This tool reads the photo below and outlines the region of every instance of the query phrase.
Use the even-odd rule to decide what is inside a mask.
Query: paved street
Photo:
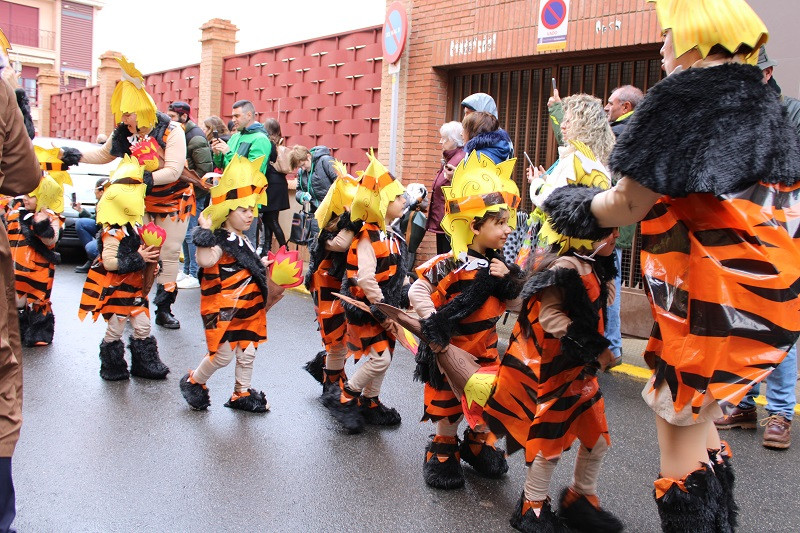
[[[411,380],[413,362],[409,353],[399,347],[386,379],[382,401],[399,409],[404,423],[395,429],[371,429],[353,437],[340,432],[317,399],[321,388],[300,366],[320,348],[309,296],[291,292],[268,314],[269,342],[258,350],[253,385],[265,391],[273,409],[265,415],[236,412],[222,407],[233,387],[233,364],[213,376],[209,383],[213,406],[206,412],[191,412],[178,391],[177,379],[198,362],[206,350],[199,314],[199,290],[182,290],[174,311],[183,324],[181,330],[169,331],[153,326],[163,359],[173,369],[166,383],[135,379],[111,384],[99,378],[98,346],[106,324],[77,321],[77,307],[84,276],[72,272],[73,265],[58,267],[53,295],[57,331],[53,346],[25,351],[25,421],[14,461],[18,514],[16,525],[20,532],[213,531],[511,531],[507,521],[521,490],[525,472],[521,453],[509,458],[510,473],[498,482],[477,478],[468,467],[466,488],[448,493],[427,488],[422,479],[423,449],[433,426],[417,422],[422,412],[422,385]],[[651,495],[658,468],[653,417],[640,398],[641,381],[617,373],[602,376],[613,443],[602,470],[600,500],[623,520],[630,532],[658,531],[656,508]],[[733,448],[738,479],[738,499],[743,511],[740,532],[794,532],[800,530],[800,517],[794,496],[800,492],[800,436],[792,449],[781,453],[764,449],[754,431],[726,433]],[[553,497],[569,482],[574,452],[567,453],[554,478]]]

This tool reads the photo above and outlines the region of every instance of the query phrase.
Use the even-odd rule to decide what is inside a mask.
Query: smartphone
[[[76,193],[74,192],[71,193],[71,198],[72,204],[78,203],[77,202]]]
[[[218,140],[219,138],[219,134],[218,130],[213,130],[212,133],[213,138]]]
[[[530,158],[527,153],[527,152],[524,151],[523,153],[530,166],[533,167],[535,166],[532,162]]]
[[[558,90],[557,87],[556,80],[555,78],[551,78],[553,92],[555,92]]]

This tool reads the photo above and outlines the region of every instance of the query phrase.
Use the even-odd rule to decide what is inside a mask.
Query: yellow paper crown
[[[573,185],[579,185],[587,187],[595,187],[605,190],[610,188],[611,182],[608,171],[597,159],[589,147],[579,141],[569,141],[576,149],[573,160],[573,167],[575,179],[568,178],[567,183]],[[551,226],[549,217],[545,217],[538,235],[540,245],[551,248],[560,255],[570,250],[581,251],[592,251],[593,241],[565,236],[559,233]]]
[[[50,175],[44,175],[41,179],[39,184],[36,189],[29,193],[29,197],[35,197],[37,200],[36,213],[45,209],[49,209],[56,213],[61,213],[64,208],[64,191],[62,185]]]
[[[401,183],[392,176],[385,167],[375,156],[372,149],[366,154],[370,162],[365,171],[360,173],[360,182],[355,194],[351,208],[351,221],[362,220],[367,223],[377,224],[381,229],[385,230],[385,217],[389,204],[406,191]]]
[[[443,231],[451,237],[451,246],[454,254],[457,258],[462,252],[466,252],[474,236],[469,224],[476,218],[480,218],[488,212],[497,212],[504,209],[509,211],[509,226],[516,227],[516,211],[520,202],[519,190],[515,182],[511,179],[516,159],[512,159],[496,164],[487,155],[471,152],[468,157],[462,160],[456,168],[450,186],[442,186],[445,202],[445,214],[440,225]]]
[[[718,44],[734,54],[741,45],[750,46],[754,52],[746,56],[747,63],[756,64],[759,48],[768,41],[768,31],[764,23],[744,0],[647,0],[656,3],[656,12],[663,31],[672,30],[675,57],[679,57],[695,47],[704,59],[712,48]]]
[[[140,165],[136,159],[126,154],[118,166],[110,175],[110,182],[106,187],[96,209],[96,220],[98,224],[103,224],[124,226],[129,223],[133,225],[141,224],[145,208],[144,200],[146,187],[143,181],[144,167]]]
[[[3,31],[0,28],[0,51],[3,55],[7,55],[11,48],[10,43]]]
[[[144,88],[144,78],[139,70],[124,57],[116,58],[123,71],[121,81],[117,83],[111,99],[111,107],[118,124],[122,119],[122,115],[128,113],[137,113],[137,127],[152,129],[156,122],[157,108],[152,98]]]
[[[230,212],[240,207],[251,208],[255,211],[257,205],[267,205],[266,191],[267,181],[265,176],[260,170],[264,156],[251,161],[244,157],[237,154],[232,159],[220,177],[217,184],[210,189],[211,205],[202,212],[203,216],[212,220],[212,230],[218,229],[226,220]]]
[[[40,167],[44,174],[48,174],[56,180],[60,185],[73,185],[70,174],[66,170],[59,156],[60,149],[57,147],[46,149],[38,146],[34,146],[35,153],[40,163]]]
[[[348,174],[345,165],[341,162],[337,160],[332,164],[338,176],[329,189],[326,195],[319,205],[315,215],[321,232],[333,218],[342,214],[345,210],[350,208],[358,188],[359,179]]]

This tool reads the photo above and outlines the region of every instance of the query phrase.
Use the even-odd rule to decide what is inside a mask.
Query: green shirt
[[[232,136],[228,142],[229,151],[226,154],[214,153],[214,165],[223,169],[230,163],[235,153],[246,157],[252,161],[262,156],[265,156],[260,169],[262,173],[266,173],[267,166],[269,162],[272,145],[263,127],[259,122],[247,127],[244,132],[239,131]]]

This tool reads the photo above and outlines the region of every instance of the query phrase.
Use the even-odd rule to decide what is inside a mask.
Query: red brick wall
[[[94,142],[98,133],[99,88],[94,86],[63,93],[54,94],[51,98],[51,121],[49,136],[65,138]],[[49,135],[46,131],[42,135]]]
[[[378,150],[378,124],[380,115],[382,68],[381,27],[374,27],[348,33],[227,57],[224,62],[222,86],[222,117],[226,122],[230,119],[233,102],[246,98],[255,104],[259,122],[269,118],[277,118],[288,145],[300,144],[309,147],[322,144],[331,148],[334,156],[357,169],[363,169],[367,163],[365,153],[371,146]]]
[[[145,87],[153,98],[159,111],[166,112],[169,104],[175,101],[183,101],[188,103],[192,109],[190,115],[193,121],[197,122],[199,87],[199,64],[188,66],[152,74],[145,75]]]

